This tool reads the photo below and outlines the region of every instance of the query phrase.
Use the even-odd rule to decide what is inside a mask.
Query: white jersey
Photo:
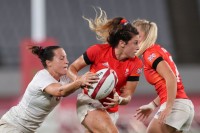
[[[70,82],[70,79],[66,76],[62,76],[59,81],[58,81],[52,77],[46,69],[44,69],[37,72],[37,73],[33,78],[26,89],[25,93],[22,98],[20,102],[17,106],[12,107],[7,113],[2,116],[2,119],[13,125],[17,126],[18,128],[27,133],[35,132],[36,130],[44,120],[47,115],[51,112],[60,101],[60,97],[55,97],[51,95],[44,92],[44,89],[49,85],[53,83],[55,83],[66,84]]]

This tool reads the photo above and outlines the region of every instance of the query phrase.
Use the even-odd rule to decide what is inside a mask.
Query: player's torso
[[[165,97],[166,100],[167,91],[166,88],[166,82],[162,76],[160,76],[158,72],[153,68],[151,63],[150,62],[149,64],[150,60],[154,60],[159,57],[158,56],[163,58],[167,63],[170,67],[171,69],[174,73],[177,79],[177,96],[175,97],[182,98],[187,98],[186,94],[185,93],[183,84],[178,70],[172,58],[172,57],[168,51],[158,45],[155,45],[147,49],[143,55],[144,69],[144,74],[146,79],[150,84],[154,85],[157,92],[161,97]]]
[[[177,77],[177,81],[182,83],[181,80],[181,79],[175,64],[169,52],[168,52],[163,48],[157,45],[153,45],[155,46],[151,47],[145,51],[144,56],[143,54],[144,68],[144,73],[147,80],[150,84],[154,85],[159,82],[165,82],[164,80],[152,66],[149,62],[149,60],[153,60],[157,58],[159,57],[157,56],[161,56],[168,64],[174,73]],[[157,54],[158,52],[159,54],[159,55]]]
[[[118,78],[118,82],[116,86],[116,89],[120,88],[124,85],[125,85],[127,78],[133,70],[135,65],[137,64],[137,60],[136,58],[134,63],[134,59],[130,60],[122,61],[117,60],[113,55],[113,50],[115,50],[110,47],[107,48],[103,49],[96,59],[90,67],[90,71],[95,72],[101,69],[105,68],[109,68],[113,69],[116,73]]]

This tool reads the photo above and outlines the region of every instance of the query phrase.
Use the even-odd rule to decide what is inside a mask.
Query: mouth
[[[68,67],[69,66],[65,66],[64,69],[67,69]]]

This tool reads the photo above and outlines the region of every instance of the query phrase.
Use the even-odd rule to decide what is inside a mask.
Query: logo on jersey
[[[137,73],[137,74],[141,74],[142,72],[142,68],[138,68]]]
[[[125,75],[126,77],[129,73],[129,71],[128,67],[125,71]]]
[[[148,60],[151,62],[156,56],[153,52],[150,56],[149,54]]]
[[[102,65],[109,68],[109,66],[108,62],[104,62],[106,63],[102,63]]]

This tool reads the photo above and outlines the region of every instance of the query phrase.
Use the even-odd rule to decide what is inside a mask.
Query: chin
[[[135,54],[130,57],[130,58],[134,58],[136,55]]]
[[[67,69],[65,69],[60,73],[63,75],[65,75],[67,73]]]

